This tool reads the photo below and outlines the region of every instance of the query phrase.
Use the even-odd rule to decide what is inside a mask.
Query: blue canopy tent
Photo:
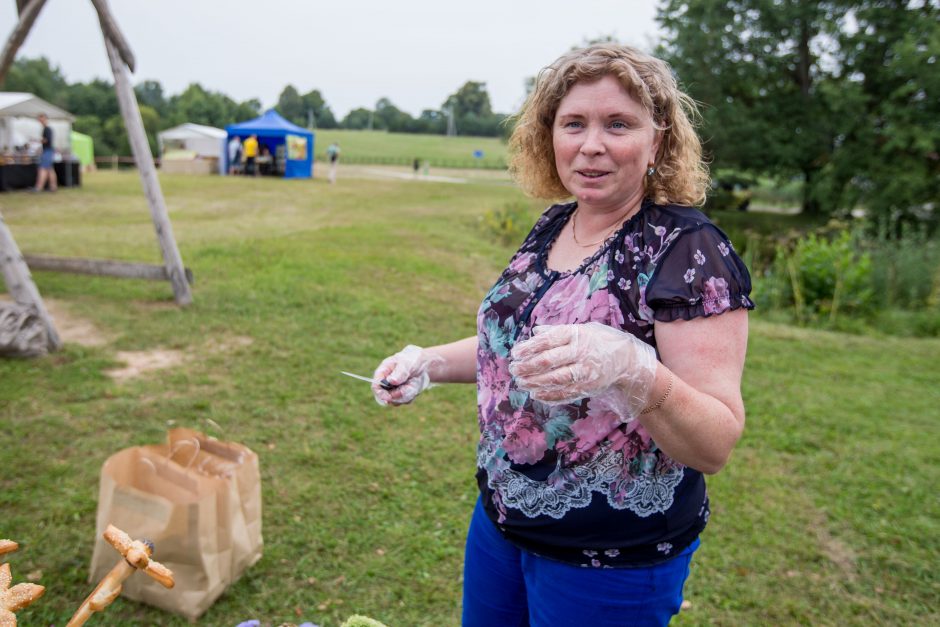
[[[259,143],[259,150],[266,146],[273,158],[273,167],[271,173],[279,175],[283,174],[283,178],[312,178],[314,147],[314,133],[288,121],[278,114],[274,109],[270,109],[261,116],[252,120],[226,126],[227,142],[234,136],[239,137],[242,141],[250,135],[256,135]],[[226,170],[228,172],[228,151],[225,150]]]

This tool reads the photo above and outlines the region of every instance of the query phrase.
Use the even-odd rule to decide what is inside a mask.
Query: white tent
[[[161,155],[172,150],[178,150],[193,153],[196,158],[209,159],[218,159],[218,164],[225,164],[224,153],[227,134],[225,130],[209,126],[190,123],[183,124],[158,133],[158,144]]]
[[[66,152],[70,150],[71,125],[74,118],[71,114],[29,93],[17,92],[0,92],[0,153],[13,153],[16,147],[20,147],[40,140],[43,128],[36,118],[41,112],[49,118],[49,125],[53,130],[53,147],[60,152]]]

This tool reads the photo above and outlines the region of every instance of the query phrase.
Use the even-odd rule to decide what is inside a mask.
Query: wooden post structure
[[[91,0],[98,15],[114,77],[118,100],[151,214],[164,262],[165,277],[172,285],[176,302],[182,306],[191,304],[192,296],[189,287],[192,277],[184,267],[174,237],[135,95],[125,69],[134,70],[135,60],[131,49],[116,22],[106,0]],[[9,291],[18,305],[35,308],[46,330],[49,350],[56,350],[61,347],[61,341],[30,274],[28,266],[0,214],[0,271]],[[0,84],[4,80],[19,48],[26,38],[46,0],[15,0],[19,19],[0,54]],[[117,264],[107,269],[126,273],[132,264]]]
[[[26,5],[18,1],[17,6],[19,13],[19,21],[7,41],[0,56],[0,84],[4,80],[9,69],[13,62],[16,53],[28,34],[46,0],[32,0]]]
[[[23,259],[31,269],[123,278],[165,281],[169,280],[165,267],[159,265],[99,259],[75,258],[24,254]],[[190,269],[184,267],[184,272],[188,283],[192,285],[195,280]]]
[[[125,66],[117,50],[103,29],[107,52],[114,76],[119,106],[127,129],[132,150],[151,212],[152,218],[160,246],[166,271],[173,288],[176,302],[182,306],[191,304],[192,298],[181,257],[176,244],[168,214],[134,91],[127,76]],[[95,0],[95,6],[103,5],[105,0]]]
[[[121,58],[132,73],[135,71],[135,58],[129,45],[118,27],[117,23],[112,14],[106,0],[91,0],[98,15],[103,34],[117,49]]]
[[[18,305],[35,308],[46,330],[48,350],[53,351],[60,349],[62,344],[53,322],[33,281],[30,272],[16,243],[0,214],[0,271],[7,286],[8,291]]]

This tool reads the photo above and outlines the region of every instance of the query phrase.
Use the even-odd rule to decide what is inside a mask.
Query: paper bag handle
[[[194,448],[194,452],[188,463],[183,467],[188,470],[189,470],[193,463],[199,455],[200,449],[200,441],[196,438],[187,438],[178,440],[174,443],[172,445],[167,456],[167,463],[175,456],[181,445],[188,444]]]
[[[181,471],[169,466],[169,459],[165,457],[163,462],[158,465],[148,457],[141,457],[137,461],[151,470],[154,474],[183,487],[191,492],[197,492],[198,486],[196,479],[188,474],[188,469],[180,467]]]

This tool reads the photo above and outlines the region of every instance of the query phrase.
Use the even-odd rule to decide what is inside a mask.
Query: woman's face
[[[643,184],[647,168],[654,164],[661,136],[653,127],[653,121],[643,106],[631,96],[614,76],[608,75],[596,81],[575,83],[560,102],[553,125],[553,143],[556,169],[563,184],[584,209],[611,212],[619,211],[640,204],[644,194]]]

